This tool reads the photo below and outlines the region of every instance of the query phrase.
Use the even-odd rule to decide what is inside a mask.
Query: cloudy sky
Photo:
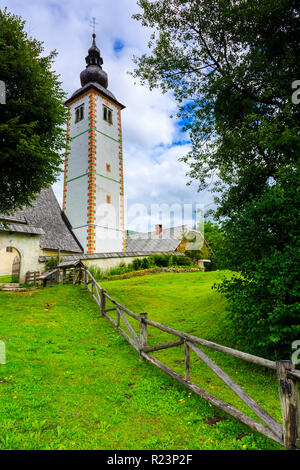
[[[47,0],[7,0],[0,4],[6,5],[10,11],[21,16],[26,22],[26,29],[31,35],[44,43],[46,53],[54,49],[58,51],[54,69],[60,74],[63,88],[68,96],[80,87],[79,74],[85,67],[85,57],[91,44],[91,28],[89,24],[92,17],[96,17],[97,44],[104,60],[103,68],[109,75],[109,88],[126,107],[123,113],[124,169],[125,189],[128,209],[134,204],[145,204],[150,216],[151,204],[194,204],[203,204],[207,209],[211,208],[212,197],[209,192],[198,193],[196,183],[186,187],[188,179],[185,175],[187,167],[177,159],[187,153],[190,147],[187,135],[183,135],[177,122],[169,117],[176,109],[176,104],[171,95],[164,95],[158,90],[150,92],[147,88],[134,83],[134,80],[127,72],[133,69],[132,57],[146,52],[150,32],[130,17],[139,10],[136,0],[62,0],[58,2]],[[60,203],[62,199],[62,177],[53,187]],[[132,214],[128,219],[127,227],[134,229]],[[169,223],[177,225],[183,222],[177,218]],[[154,220],[148,220],[153,227]]]

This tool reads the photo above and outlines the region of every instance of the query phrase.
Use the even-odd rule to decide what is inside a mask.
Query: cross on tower
[[[93,35],[95,35],[95,32],[96,26],[98,23],[97,24],[96,19],[94,16],[90,22],[90,26],[92,27],[93,31]]]

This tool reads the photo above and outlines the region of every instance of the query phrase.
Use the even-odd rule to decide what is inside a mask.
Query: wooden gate
[[[12,267],[12,278],[13,282],[17,282],[19,281],[20,267],[20,257],[16,255],[13,262]]]

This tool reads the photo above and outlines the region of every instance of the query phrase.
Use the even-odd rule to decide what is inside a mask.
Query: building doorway
[[[0,283],[15,283],[19,282],[20,269],[21,263],[21,256],[18,250],[13,247],[9,246],[0,250]]]

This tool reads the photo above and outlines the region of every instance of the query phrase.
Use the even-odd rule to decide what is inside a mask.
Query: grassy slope
[[[0,366],[0,448],[5,449],[205,449],[266,449],[279,448],[276,444],[225,415],[188,391],[148,363],[138,361],[137,354],[115,330],[107,320],[99,318],[99,312],[89,293],[81,287],[58,286],[42,290],[16,294],[0,293],[0,339],[6,342],[8,364]],[[219,274],[213,273],[186,273],[182,274],[166,274],[102,283],[110,294],[137,313],[148,312],[150,318],[206,338],[225,341],[224,300],[209,288]],[[275,377],[258,368],[210,351],[210,355],[276,417],[281,419]],[[216,379],[210,371],[192,356],[192,379],[216,395],[237,405],[239,401]],[[182,373],[183,347],[157,353],[156,356]],[[149,342],[169,340],[169,336],[149,328]],[[212,426],[205,421],[216,415],[227,418]]]

